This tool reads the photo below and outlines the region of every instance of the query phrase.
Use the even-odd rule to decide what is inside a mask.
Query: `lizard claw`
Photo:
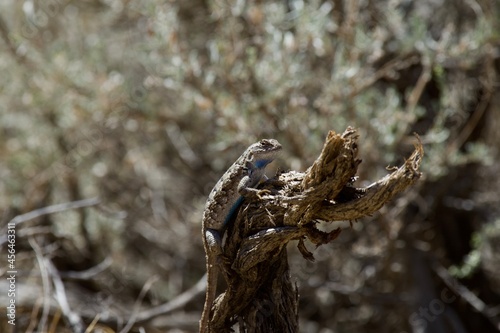
[[[258,191],[257,195],[259,199],[262,199],[263,196],[270,195],[272,194],[271,190],[267,189],[261,189],[263,190],[258,190]]]
[[[269,195],[272,193],[270,190],[266,189],[259,190],[259,189],[250,188],[246,188],[240,191],[240,195],[241,195],[247,199],[257,199],[262,200],[264,196]]]

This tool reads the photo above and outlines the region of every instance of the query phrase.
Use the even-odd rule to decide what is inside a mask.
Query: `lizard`
[[[200,333],[208,333],[211,308],[215,299],[218,274],[218,263],[222,250],[222,238],[229,223],[234,218],[246,195],[253,191],[258,191],[254,188],[263,180],[267,179],[265,172],[266,166],[274,160],[282,149],[281,144],[275,139],[264,139],[249,146],[245,151],[220,178],[210,193],[205,206],[202,219],[202,238],[206,255],[207,285],[205,302],[200,324]]]

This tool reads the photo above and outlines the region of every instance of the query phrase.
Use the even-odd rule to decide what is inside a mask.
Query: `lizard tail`
[[[215,299],[216,290],[218,277],[218,272],[215,267],[211,267],[214,266],[207,261],[207,285],[206,296],[203,310],[202,315],[200,322],[200,328],[199,333],[209,333],[209,324],[210,316],[212,305]]]

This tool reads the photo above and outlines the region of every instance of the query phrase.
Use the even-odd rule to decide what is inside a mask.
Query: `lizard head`
[[[273,161],[280,152],[281,152],[282,148],[281,144],[275,139],[264,139],[252,145],[248,148],[249,154],[249,160],[258,168],[262,168]]]

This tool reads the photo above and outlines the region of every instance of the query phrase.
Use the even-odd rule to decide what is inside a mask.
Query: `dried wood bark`
[[[233,325],[238,323],[241,332],[298,332],[298,291],[290,275],[287,258],[286,245],[293,240],[299,240],[299,248],[305,259],[313,261],[314,257],[306,248],[303,242],[306,238],[317,246],[333,241],[341,232],[340,227],[329,233],[318,230],[315,225],[318,220],[329,222],[355,220],[374,213],[395,196],[416,182],[422,176],[418,169],[424,153],[420,141],[416,144],[414,152],[404,164],[385,177],[365,188],[357,188],[353,185],[360,161],[357,157],[357,132],[349,127],[343,134],[329,133],[321,153],[312,166],[304,173],[292,171],[281,174],[262,185],[260,194],[246,199],[228,233],[224,248],[224,259],[221,266],[228,287],[217,299],[213,307],[214,315],[210,324],[213,332],[230,332]]]

